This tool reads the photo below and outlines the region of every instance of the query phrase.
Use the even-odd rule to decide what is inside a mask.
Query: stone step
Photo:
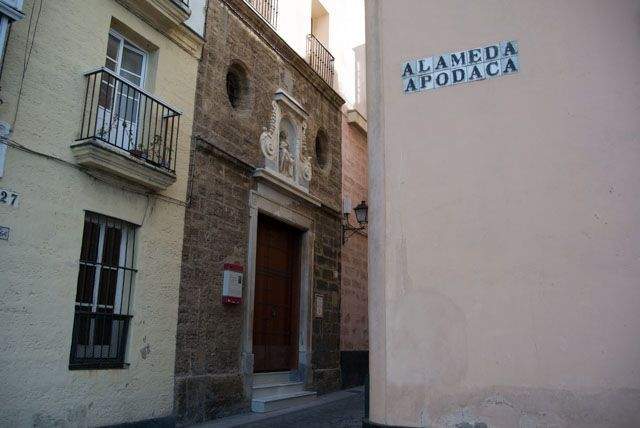
[[[252,398],[262,398],[266,397],[290,394],[304,391],[304,382],[287,382],[285,383],[281,383],[258,385],[253,386],[252,394]]]
[[[280,372],[274,372],[254,373],[253,380],[253,385],[256,386],[287,383],[291,381],[291,371],[282,371]]]
[[[306,403],[315,399],[316,397],[316,392],[308,391],[295,392],[297,393],[279,395],[252,399],[251,407],[253,412],[262,413],[273,411],[281,409]]]

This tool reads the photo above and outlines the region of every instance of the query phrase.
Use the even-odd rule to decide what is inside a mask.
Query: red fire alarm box
[[[226,263],[224,266],[223,280],[222,297],[222,304],[238,304],[242,303],[243,268],[241,265],[236,264]]]

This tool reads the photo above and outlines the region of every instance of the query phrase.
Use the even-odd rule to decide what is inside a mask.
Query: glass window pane
[[[128,84],[120,84],[118,87],[115,110],[119,118],[131,122],[137,122],[138,109],[138,105],[140,98],[140,93],[136,91],[134,87]]]
[[[116,78],[112,76],[105,74],[102,79],[100,84],[99,101],[99,105],[106,109],[110,109],[113,101],[113,96],[115,88]]]
[[[133,123],[137,123],[138,105],[138,97],[131,97],[127,98],[128,101],[125,107],[126,107],[124,118],[128,121]]]
[[[90,344],[91,319],[88,315],[76,315],[77,331],[77,336],[76,341],[78,345],[83,345],[85,346]],[[76,306],[76,312],[86,311],[86,308]]]
[[[143,60],[143,56],[137,52],[133,51],[126,47],[125,46],[123,50],[121,68],[135,75],[140,76],[142,75]]]
[[[97,254],[99,238],[100,229],[100,225],[88,219],[85,220],[83,234],[81,250],[81,255],[80,257],[82,261],[86,261],[97,262]]]
[[[109,58],[107,58],[105,64],[106,68],[107,68],[115,72],[117,67],[117,65],[116,61]]]
[[[128,72],[121,68],[120,72],[120,76],[127,81],[137,86],[140,86],[141,78]],[[126,88],[125,87],[124,92],[126,92]],[[131,92],[134,89],[130,89]]]
[[[120,42],[120,40],[111,34],[109,34],[107,49],[107,61],[106,66],[110,68],[109,59],[114,65],[117,61],[118,57],[118,53]],[[115,67],[111,69],[115,70]]]
[[[95,278],[96,266],[80,265],[77,287],[76,298],[76,303],[82,303],[86,305],[79,305],[85,310],[91,310],[91,306],[86,306],[93,303],[93,295]]]
[[[102,313],[110,313],[113,311],[106,309],[98,308],[97,313],[101,314],[95,316],[95,324],[94,330],[93,345],[102,346],[109,346],[111,343],[111,334],[113,325],[115,322],[112,318],[107,315],[102,315]],[[100,350],[100,355],[101,357],[104,350]]]
[[[92,264],[97,261],[98,246],[100,237],[100,225],[94,221],[90,216],[85,221],[84,225],[80,258],[81,262],[89,262],[90,264],[81,263],[78,275],[78,279],[76,295],[76,303],[92,304],[93,300],[93,296],[96,267]]]
[[[106,227],[104,239],[103,260],[103,265],[108,266],[119,266],[120,246],[122,233],[121,229],[107,225]]]
[[[117,289],[118,269],[103,267],[101,272],[98,300],[98,305],[103,310],[112,313]]]

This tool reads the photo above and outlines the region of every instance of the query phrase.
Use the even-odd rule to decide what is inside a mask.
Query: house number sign
[[[0,205],[8,205],[14,207],[18,207],[20,199],[20,194],[9,190],[0,188]]]
[[[448,86],[494,78],[506,75],[518,73],[520,69],[518,45],[515,40],[498,42],[482,47],[458,52],[444,53],[432,56],[410,60],[403,63],[402,70],[403,93],[410,93],[436,89]]]

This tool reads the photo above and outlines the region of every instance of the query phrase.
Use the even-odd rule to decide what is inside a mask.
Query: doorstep
[[[267,420],[271,418],[307,409],[311,409],[325,404],[353,397],[354,392],[363,393],[364,387],[361,386],[353,388],[322,395],[310,402],[285,408],[286,409],[277,410],[266,413],[246,413],[227,417],[213,420],[197,425],[194,427],[207,428],[220,428],[235,427],[251,423]]]

